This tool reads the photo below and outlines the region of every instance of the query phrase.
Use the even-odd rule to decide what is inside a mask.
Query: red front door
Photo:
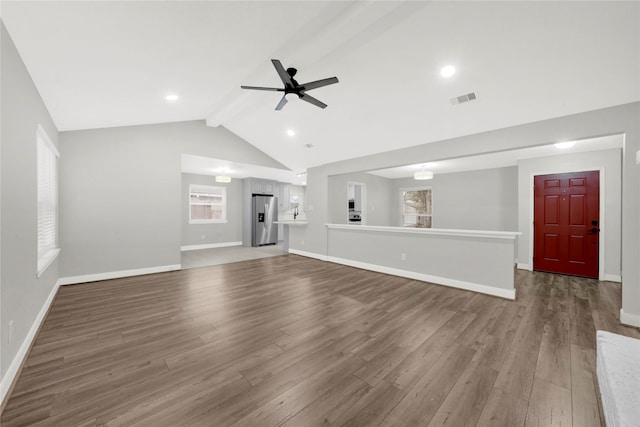
[[[600,226],[599,213],[599,171],[582,172],[534,176],[534,255],[533,266],[534,270],[573,275],[594,278],[598,278],[599,233]]]

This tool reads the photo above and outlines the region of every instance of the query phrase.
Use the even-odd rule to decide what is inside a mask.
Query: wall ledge
[[[406,227],[378,226],[362,225],[333,224],[324,224],[328,229],[343,229],[355,231],[369,231],[386,232],[401,233],[443,236],[451,236],[470,237],[487,238],[515,240],[517,236],[522,235],[522,232],[498,231],[477,230],[455,229],[416,228]]]

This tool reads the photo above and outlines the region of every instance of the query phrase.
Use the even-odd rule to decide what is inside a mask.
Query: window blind
[[[59,153],[44,130],[39,126],[36,133],[37,151],[37,233],[38,267],[40,273],[57,254],[57,241],[58,181],[58,161]]]

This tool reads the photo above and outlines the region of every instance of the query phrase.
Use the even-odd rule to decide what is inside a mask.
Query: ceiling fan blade
[[[327,107],[327,104],[326,104],[311,96],[305,93],[301,93],[299,96],[302,100],[307,102],[324,109],[325,108]]]
[[[337,77],[331,77],[333,78],[328,78],[315,81],[302,84],[303,90],[309,90],[333,84],[340,82],[339,81]]]
[[[285,94],[280,101],[276,107],[275,110],[279,110],[278,111],[282,109],[288,101]]]
[[[292,81],[291,78],[279,60],[275,59],[271,60],[276,70],[282,81],[285,86],[289,85],[289,86],[293,87],[295,86]]]
[[[246,86],[242,85],[241,88],[244,89],[260,90],[267,91],[284,91],[284,89],[280,88],[261,87],[251,86]]]

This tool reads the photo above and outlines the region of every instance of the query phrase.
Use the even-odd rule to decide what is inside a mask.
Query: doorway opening
[[[362,224],[366,224],[366,184],[355,182],[347,182],[348,223],[357,225]]]

